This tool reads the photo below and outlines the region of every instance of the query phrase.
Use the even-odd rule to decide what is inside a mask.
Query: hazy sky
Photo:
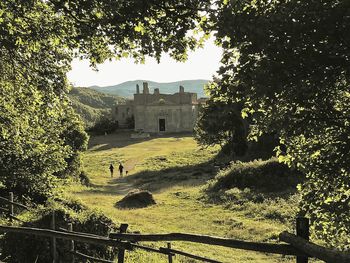
[[[161,82],[170,82],[179,80],[196,79],[212,79],[212,75],[219,69],[219,62],[222,52],[220,48],[214,45],[212,41],[208,41],[203,49],[199,49],[189,54],[189,58],[185,63],[177,62],[166,55],[163,56],[159,65],[154,58],[147,58],[145,64],[134,64],[133,59],[123,59],[119,61],[106,62],[98,66],[98,72],[92,70],[89,66],[89,62],[85,60],[74,60],[72,66],[72,70],[68,73],[68,77],[71,83],[76,86],[93,86],[91,85],[105,86],[118,84],[127,81],[140,79]]]

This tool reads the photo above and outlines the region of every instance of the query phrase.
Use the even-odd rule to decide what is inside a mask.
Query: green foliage
[[[122,98],[114,95],[109,95],[87,88],[74,87],[69,93],[68,96],[76,113],[78,113],[84,122],[88,129],[94,125],[102,116],[111,115],[111,111],[113,107],[117,104],[126,100]]]
[[[51,9],[44,3],[37,1],[29,9],[27,4],[20,5],[13,1],[1,1],[0,6],[0,26],[1,30],[0,47],[0,111],[1,115],[0,128],[0,180],[7,190],[15,192],[16,196],[27,196],[38,202],[42,202],[51,195],[56,183],[56,175],[60,177],[66,176],[67,172],[75,172],[78,167],[79,153],[86,145],[87,137],[75,114],[68,105],[66,95],[68,88],[65,74],[69,69],[71,53],[66,48],[58,47],[57,42],[66,30],[70,30],[68,23],[59,16],[55,16]]]
[[[100,109],[94,108],[80,102],[80,101],[73,99],[71,99],[71,105],[74,109],[74,110],[80,117],[82,121],[83,121],[86,128],[87,129],[91,128],[101,117],[106,115],[110,115],[111,113],[110,109]]]
[[[197,29],[201,16],[196,9],[209,8],[208,3],[199,0],[182,2],[166,1],[125,1],[111,4],[110,1],[67,1],[63,0],[41,1],[5,0],[0,2],[0,98],[0,168],[0,181],[8,190],[15,191],[17,196],[26,195],[38,201],[43,201],[52,194],[57,177],[65,177],[69,174],[79,175],[79,153],[85,146],[87,137],[72,111],[67,98],[68,88],[66,76],[73,57],[88,58],[93,66],[107,59],[131,56],[137,61],[143,61],[145,54],[160,58],[162,51],[166,51],[179,60],[185,59],[187,49],[193,49],[196,45],[195,38],[187,34],[188,30]]]
[[[208,145],[212,146],[218,144],[223,148],[223,151],[229,154],[234,153],[235,155],[242,156],[247,152],[248,147],[246,139],[247,133],[247,124],[245,123],[240,115],[240,109],[238,104],[227,103],[216,100],[215,97],[211,97],[201,109],[199,117],[195,127],[195,139],[202,145]],[[211,86],[216,86],[213,82]]]
[[[58,14],[61,14],[72,25],[73,29],[70,33],[69,40],[75,44],[83,57],[89,58],[92,65],[102,62],[111,57],[121,58],[126,57],[132,57],[143,63],[145,54],[155,57],[159,60],[162,52],[169,52],[171,56],[179,60],[185,60],[187,49],[192,49],[196,47],[196,39],[191,35],[187,34],[188,31],[198,29],[202,16],[197,10],[207,10],[210,6],[209,1],[202,1],[198,0],[190,1],[160,1],[124,1],[116,3],[112,3],[108,0],[99,1],[93,0],[79,0],[74,2],[63,0],[51,0],[47,5]]]
[[[246,160],[253,160],[258,159],[267,160],[275,156],[276,152],[275,151],[276,147],[282,147],[279,142],[279,139],[275,132],[271,134],[264,134],[260,136],[258,141],[249,141],[249,145],[248,154]]]
[[[100,109],[109,109],[115,106],[116,104],[124,102],[126,100],[123,98],[118,96],[112,95],[107,94],[93,90],[89,88],[75,87],[73,87],[71,91],[69,93],[69,98],[72,100],[76,100],[80,102],[93,108]]]
[[[349,1],[339,0],[334,1],[320,0],[303,1],[291,0],[274,1],[264,0],[256,1],[217,1],[217,12],[210,13],[211,23],[207,24],[206,30],[216,30],[217,41],[224,49],[217,85],[208,91],[211,96],[224,103],[242,103],[242,117],[252,117],[253,124],[249,137],[254,140],[265,133],[276,132],[286,147],[278,150],[279,160],[297,168],[306,174],[307,180],[301,188],[303,199],[301,210],[311,218],[316,234],[330,245],[349,250],[350,223],[349,219],[350,201],[350,161],[349,156],[350,134],[350,103],[348,62],[350,58],[350,36],[349,31],[350,21],[348,17],[350,6]]]
[[[43,1],[6,0],[0,2],[0,76],[1,96],[0,110],[1,114],[0,129],[0,166],[1,182],[9,190],[15,191],[17,195],[27,195],[37,200],[44,200],[50,196],[55,185],[55,175],[62,177],[68,173],[78,174],[79,152],[83,147],[86,137],[71,111],[67,97],[69,91],[66,78],[73,57],[89,58],[93,66],[107,59],[129,56],[133,57],[138,61],[143,61],[146,54],[160,58],[161,52],[166,51],[179,60],[183,59],[188,48],[193,49],[196,45],[195,38],[186,33],[198,27],[198,23],[201,19],[197,9],[207,8],[208,4],[199,0],[182,2],[165,1],[160,4],[156,1],[128,1],[112,4],[108,1],[67,1],[63,0]],[[193,8],[189,13],[187,7]],[[71,136],[78,138],[76,142]],[[74,132],[66,130],[73,128]]]
[[[102,116],[95,124],[95,125],[88,130],[90,132],[96,135],[100,135],[109,134],[114,132],[118,129],[119,125],[118,126],[118,121],[115,120],[106,116]]]
[[[79,174],[79,179],[82,185],[88,186],[92,185],[91,184],[90,180],[87,174],[83,171]]]
[[[27,196],[31,198],[35,201],[41,202],[51,195],[56,180],[53,175],[60,177],[66,177],[69,175],[75,175],[79,170],[80,163],[79,152],[85,150],[87,143],[87,136],[82,126],[73,111],[65,105],[66,101],[46,101],[51,94],[46,94],[32,87],[33,94],[20,93],[15,87],[9,85],[1,90],[1,104],[0,108],[2,119],[1,126],[0,141],[1,147],[0,151],[1,175],[0,179],[2,183],[8,191],[13,191],[18,196]]]
[[[29,222],[23,223],[23,226],[39,228],[50,229],[51,225],[52,211],[55,210],[56,226],[67,229],[69,223],[73,223],[73,231],[89,233],[102,236],[107,236],[110,231],[116,229],[116,225],[108,218],[99,212],[88,210],[78,201],[74,200],[70,200],[63,203],[54,203],[50,206],[45,208],[39,208],[31,213]],[[31,235],[25,235],[18,233],[8,233],[1,239],[2,248],[1,259],[10,262],[48,262],[51,260],[50,249],[50,238],[38,237]],[[76,242],[75,245],[76,250],[82,253],[101,258],[113,260],[116,255],[116,249],[103,246],[93,245],[84,243]],[[58,239],[57,243],[59,262],[68,262],[71,260],[70,249],[70,242]]]

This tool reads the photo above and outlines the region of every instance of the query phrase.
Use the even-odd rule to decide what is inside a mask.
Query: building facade
[[[153,95],[149,91],[148,83],[144,82],[143,85],[143,90],[142,94],[138,85],[136,87],[136,93],[133,100],[129,101],[125,104],[116,106],[114,112],[115,119],[116,119],[121,127],[125,127],[130,118],[134,119],[135,126],[135,130],[153,133],[180,132],[189,132],[193,130],[198,114],[198,108],[200,105],[197,99],[197,94],[195,93],[185,92],[184,87],[180,86],[179,92],[172,94],[161,94],[159,89],[154,89]]]

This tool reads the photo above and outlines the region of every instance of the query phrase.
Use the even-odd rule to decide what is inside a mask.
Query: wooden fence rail
[[[5,212],[7,215],[11,220],[15,220],[20,222],[24,222],[23,221],[15,216],[14,211],[14,207],[18,207],[26,210],[29,211],[29,208],[26,206],[22,204],[15,202],[14,201],[14,196],[13,192],[10,192],[9,194],[9,198],[1,197],[0,195],[0,201],[5,203],[8,204],[8,208],[4,207],[0,207],[0,211]]]
[[[12,204],[11,205],[19,207],[29,211],[29,208],[26,206],[22,204],[12,201],[9,199],[2,197],[0,197],[0,200],[8,204]]]
[[[350,254],[330,249],[317,245],[302,238],[284,231],[279,236],[280,240],[290,244],[313,257],[320,259],[326,262],[346,263],[350,263]]]
[[[250,242],[232,239],[202,235],[198,235],[181,233],[157,234],[135,234],[113,233],[109,235],[112,239],[116,239],[136,242],[147,241],[186,241],[205,244],[222,246],[225,247],[240,249],[269,253],[279,254],[286,255],[306,255],[298,249],[297,249],[290,245],[284,244],[277,244]]]
[[[110,239],[106,237],[97,237],[74,233],[65,232],[61,232],[53,230],[46,229],[42,229],[26,227],[4,226],[0,226],[0,232],[10,232],[26,234],[39,236],[50,237],[54,237],[60,239],[68,240],[72,240],[86,243],[102,245],[111,246],[121,248],[126,250],[130,250],[133,248],[129,242],[121,241]]]
[[[296,256],[296,263],[307,263],[309,258],[313,257],[327,262],[346,263],[350,263],[350,254],[322,247],[313,243],[309,242],[309,223],[308,219],[303,217],[297,218],[296,229],[297,236],[286,232],[280,233],[280,240],[289,244],[263,243],[251,242],[212,236],[183,233],[153,234],[130,234],[126,233],[128,226],[127,224],[120,224],[119,233],[110,233],[108,238],[88,233],[77,232],[73,232],[73,226],[70,222],[67,229],[56,227],[55,216],[54,211],[52,215],[51,229],[42,229],[26,227],[4,226],[0,226],[0,232],[10,232],[47,237],[51,239],[51,246],[53,259],[53,263],[57,262],[57,256],[56,239],[70,240],[70,254],[73,256],[71,262],[74,263],[76,257],[82,258],[98,262],[110,263],[111,261],[97,258],[75,251],[75,241],[86,243],[117,247],[118,249],[118,263],[124,263],[125,254],[125,250],[141,249],[147,251],[167,255],[169,263],[173,263],[173,256],[177,254],[205,262],[220,263],[219,261],[191,254],[171,248],[171,244],[167,242],[167,247],[161,247],[158,249],[137,244],[135,242],[179,241],[184,241],[247,250],[273,254],[292,255]],[[28,210],[29,208],[13,201],[13,194],[10,192],[10,199],[0,197],[0,201],[3,201],[9,204],[9,208],[0,208],[1,211],[9,212],[10,218],[18,219],[13,214],[13,207],[16,206]],[[57,229],[62,231],[55,231]]]

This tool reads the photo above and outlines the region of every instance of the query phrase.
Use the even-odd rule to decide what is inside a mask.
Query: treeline
[[[101,121],[101,119],[105,119],[107,118],[112,119],[112,110],[116,105],[125,101],[125,99],[121,97],[107,94],[100,92],[87,88],[77,87],[73,87],[68,95],[74,109],[79,115],[82,119],[84,123],[86,128],[89,129],[96,125],[96,123]]]

